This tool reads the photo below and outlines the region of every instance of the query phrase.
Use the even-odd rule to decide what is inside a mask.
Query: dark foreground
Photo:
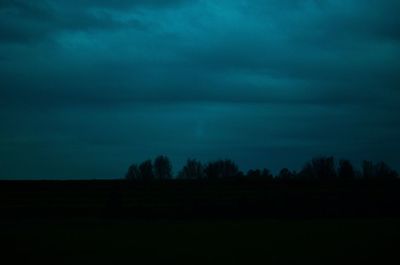
[[[400,264],[398,249],[400,238],[400,186],[398,182],[307,183],[301,182],[284,183],[259,181],[203,182],[187,182],[129,183],[122,181],[69,181],[65,182],[0,182],[0,205],[1,217],[0,226],[1,260],[11,260],[3,264],[257,264],[364,264],[368,262],[378,264]]]
[[[170,181],[145,183],[141,182],[116,181],[8,181],[0,182],[0,212],[3,218],[15,219],[26,218],[58,218],[62,219],[75,218],[172,219],[195,219],[232,218],[237,219],[246,218],[287,218],[291,219],[324,218],[400,218],[400,181],[382,182],[367,182],[363,181],[351,182],[294,182],[254,181]]]
[[[343,219],[327,220],[256,220],[160,221],[110,221],[84,220],[48,222],[27,222],[3,224],[0,230],[0,240],[3,244],[1,260],[12,258],[13,262],[1,264],[170,264],[343,264],[400,264],[398,250],[400,235],[400,220]]]

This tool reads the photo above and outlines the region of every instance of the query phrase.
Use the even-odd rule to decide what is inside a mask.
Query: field
[[[348,183],[344,184],[320,183],[270,183],[258,182],[203,183],[181,182],[151,183],[128,183],[121,181],[55,182],[0,182],[0,209],[2,216],[0,227],[1,259],[11,261],[3,264],[227,264],[363,264],[370,262],[377,264],[387,264],[384,260],[393,259],[391,264],[400,264],[399,249],[400,242],[399,183]]]
[[[178,264],[363,264],[370,262],[377,264],[385,264],[384,260],[394,259],[391,264],[399,264],[398,250],[400,235],[400,222],[396,220],[368,220],[339,219],[335,220],[246,220],[238,221],[228,220],[198,221],[111,221],[77,220],[66,222],[24,222],[2,225],[0,235],[3,251],[2,259],[4,260],[5,254],[20,264]]]

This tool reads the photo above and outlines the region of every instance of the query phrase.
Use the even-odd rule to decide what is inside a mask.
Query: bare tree
[[[311,162],[313,169],[313,174],[314,172],[316,178],[319,179],[332,179],[336,177],[337,176],[335,167],[334,158],[332,157],[316,157],[318,158],[313,158]]]
[[[364,160],[362,163],[362,174],[363,178],[367,179],[371,179],[375,177],[374,167],[373,162],[368,160]]]
[[[394,170],[388,165],[384,162],[378,162],[374,167],[376,176],[381,179],[394,179],[398,178],[398,173]]]
[[[315,176],[316,174],[314,173],[313,164],[312,166],[311,162],[307,162],[303,167],[297,176],[301,179],[308,180],[317,178]]]
[[[125,178],[129,180],[137,180],[141,179],[141,176],[140,171],[137,165],[136,164],[132,164],[129,168],[127,174],[126,172]]]
[[[362,170],[363,168],[363,177],[366,179],[394,179],[398,177],[398,173],[387,165],[386,163],[382,162],[377,163],[375,164],[371,161],[363,161]]]
[[[264,179],[273,179],[273,175],[272,175],[271,171],[265,168],[264,168],[261,174],[261,177]]]
[[[255,170],[251,169],[247,172],[247,178],[252,179],[260,179],[261,177],[261,171],[258,169]]]
[[[343,180],[347,180],[354,179],[355,177],[355,171],[353,167],[353,166],[349,160],[345,160],[341,159],[339,163],[338,173],[338,177]]]
[[[153,165],[151,160],[147,160],[143,162],[142,162],[139,167],[140,175],[143,180],[153,180],[154,178],[154,176]]]
[[[160,155],[154,160],[154,170],[155,178],[158,179],[171,179],[172,177],[172,168],[171,163],[168,157]]]
[[[333,157],[316,157],[311,160],[311,161],[306,163],[303,167],[298,176],[302,179],[317,180],[324,180],[333,179],[337,177],[337,176],[334,159]]]
[[[228,160],[219,160],[212,162],[208,163],[205,169],[205,173],[207,178],[210,179],[219,179],[237,177],[241,174],[240,173],[238,166],[231,160],[226,159]]]
[[[194,159],[188,159],[185,166],[182,169],[178,176],[179,178],[186,179],[203,179],[205,175],[204,172],[204,168],[201,162],[198,161]]]
[[[252,179],[272,179],[273,177],[273,176],[269,170],[264,168],[262,171],[259,169],[255,169],[257,170],[250,169],[247,173],[247,178]]]
[[[281,169],[277,177],[282,180],[290,180],[294,178],[294,176],[295,176],[293,172],[291,172],[288,168],[284,168],[282,169]]]

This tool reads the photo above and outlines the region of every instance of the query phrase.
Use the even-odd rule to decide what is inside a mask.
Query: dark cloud
[[[133,18],[121,20],[106,10],[110,8],[120,10],[124,10],[137,7],[164,7],[179,3],[182,1],[81,1],[72,3],[69,1],[41,1],[9,0],[0,2],[0,41],[22,43],[42,40],[55,34],[66,31],[114,30],[118,29],[129,28],[143,29],[147,26],[137,19]]]
[[[275,171],[284,166],[298,168],[312,155],[329,154],[349,158],[357,162],[362,159],[383,159],[396,166],[399,162],[397,136],[400,132],[399,83],[400,63],[398,1],[318,1],[314,0],[281,1],[79,1],[0,1],[0,147],[0,177],[10,178],[33,177],[120,177],[127,165],[162,153],[170,155],[178,169],[187,157],[196,157],[205,161],[228,156],[236,160],[244,169],[267,166]]]
[[[185,2],[190,2],[194,0],[187,1],[189,0],[132,0],[134,1],[126,0],[109,1],[105,0],[84,0],[79,2],[81,5],[85,5],[90,7],[105,8],[123,9],[130,8],[143,7],[160,8],[172,6],[177,6],[175,5],[181,4]]]

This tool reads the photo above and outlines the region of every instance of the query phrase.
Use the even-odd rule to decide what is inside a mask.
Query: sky
[[[385,161],[399,171],[400,161],[400,15],[400,0],[218,0],[120,0],[116,1],[94,0],[56,0],[50,1],[0,0],[0,179],[37,179],[122,178],[131,163],[137,163],[160,154],[170,156],[176,174],[189,157],[205,161],[228,158],[235,160],[242,170],[267,167],[275,173],[284,166],[298,171],[312,156],[327,155],[351,159],[356,165],[365,159]]]

